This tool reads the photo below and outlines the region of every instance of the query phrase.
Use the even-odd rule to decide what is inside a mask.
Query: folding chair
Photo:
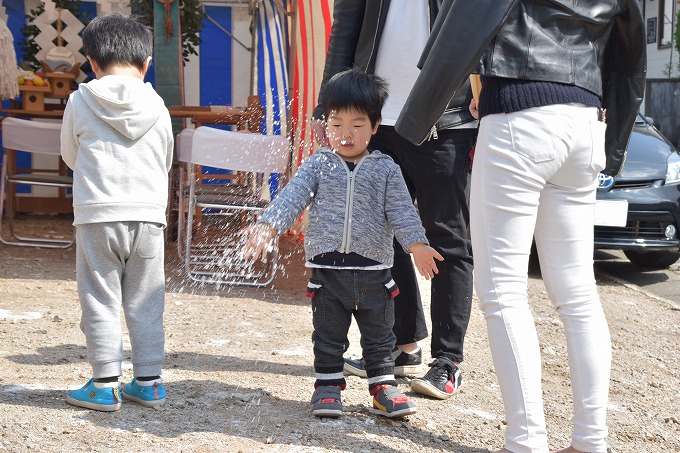
[[[2,163],[0,183],[0,220],[5,214],[8,218],[9,238],[3,237],[2,222],[0,222],[0,242],[9,245],[51,248],[67,248],[75,242],[75,230],[69,239],[29,236],[22,236],[15,231],[14,219],[16,214],[15,197],[15,189],[17,184],[43,187],[72,188],[73,180],[71,176],[59,174],[59,170],[51,170],[35,168],[27,169],[18,169],[14,159],[16,151],[60,156],[60,136],[61,124],[35,121],[7,117],[2,122],[2,143],[4,150],[4,155]]]
[[[191,149],[183,151],[181,159],[188,159],[188,191],[180,191],[180,199],[186,194],[186,199],[179,204],[186,207],[186,224],[182,227],[185,240],[183,249],[186,272],[192,280],[204,283],[253,286],[267,286],[274,280],[279,245],[275,243],[266,260],[254,263],[241,259],[241,253],[244,242],[240,231],[255,220],[266,207],[270,198],[269,175],[276,173],[284,175],[287,170],[290,150],[288,140],[282,136],[270,136],[254,133],[226,131],[206,126],[195,128],[191,138]],[[204,166],[233,171],[231,175],[219,174],[205,175],[200,166]],[[184,219],[184,213],[180,211],[180,219]]]
[[[196,184],[195,192],[203,199],[210,195],[214,196],[221,195],[247,192],[250,190],[242,185],[232,185],[234,181],[240,177],[237,173],[227,173],[223,172],[218,174],[204,171],[201,165],[194,165],[192,174],[191,163],[191,155],[193,134],[195,129],[186,128],[176,135],[177,154],[179,163],[178,181],[176,189],[177,211],[177,250],[180,258],[184,257],[185,253],[184,248],[185,243],[183,235],[187,221],[188,208],[187,204],[189,188],[188,183],[189,173],[195,178]],[[195,210],[193,221],[197,223],[201,222],[202,210]],[[241,133],[248,133],[244,129]]]

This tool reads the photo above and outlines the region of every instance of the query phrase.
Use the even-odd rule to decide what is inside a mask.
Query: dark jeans
[[[385,284],[392,280],[390,270],[349,270],[313,268],[310,282],[320,286],[315,290],[312,300],[314,330],[312,336],[314,355],[314,367],[316,373],[329,374],[341,372],[344,364],[343,355],[349,345],[348,332],[353,314],[360,331],[360,342],[367,372],[370,378],[373,370],[380,370],[381,375],[393,373],[394,361],[391,352],[395,344],[395,339],[392,329],[394,322],[394,302]]]
[[[391,156],[400,167],[410,192],[416,203],[430,244],[446,259],[442,262],[437,262],[439,272],[431,281],[431,317],[432,323],[431,354],[433,358],[444,356],[455,362],[463,361],[463,345],[471,310],[473,279],[472,272],[473,266],[467,231],[469,220],[468,168],[470,163],[469,153],[476,137],[476,129],[458,129],[438,132],[438,138],[429,140],[417,147],[396,133],[392,126],[380,126],[368,147]],[[395,322],[394,331],[398,344],[406,344],[420,340],[428,336],[415,273],[410,256],[395,240],[395,261],[392,274],[401,291],[395,300]]]

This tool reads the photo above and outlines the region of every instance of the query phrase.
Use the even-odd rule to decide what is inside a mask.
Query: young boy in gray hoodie
[[[163,101],[150,84],[144,81],[153,50],[153,36],[150,29],[131,18],[118,14],[96,17],[82,32],[83,48],[97,78],[70,94],[64,114],[61,136],[61,156],[74,174],[73,196],[74,222],[76,228],[76,278],[82,314],[80,326],[86,338],[88,363],[92,366],[93,376],[82,388],[68,392],[67,402],[73,405],[103,411],[114,411],[121,408],[121,396],[150,407],[165,403],[165,395],[161,375],[161,364],[164,358],[164,337],[163,318],[165,294],[164,257],[164,234],[169,171],[173,154],[173,135],[169,113]],[[134,379],[121,389],[122,359],[121,304],[124,312],[130,336]]]
[[[415,413],[412,403],[397,389],[392,352],[396,339],[392,331],[394,320],[394,296],[399,293],[389,271],[393,263],[393,237],[412,255],[417,268],[428,279],[438,272],[435,260],[444,260],[429,244],[423,227],[412,202],[400,169],[389,156],[366,149],[371,136],[376,133],[387,94],[386,82],[377,76],[352,69],[335,75],[328,83],[322,95],[328,137],[332,149],[322,148],[304,161],[290,182],[264,212],[257,224],[245,230],[244,258],[265,257],[273,239],[288,229],[305,208],[309,206],[309,218],[305,236],[306,265],[313,269],[307,292],[312,299],[315,389],[312,399],[312,413],[317,416],[339,417],[342,413],[341,392],[345,387],[343,354],[350,345],[347,336],[353,314],[361,332],[361,343],[374,413],[388,417],[400,417]]]

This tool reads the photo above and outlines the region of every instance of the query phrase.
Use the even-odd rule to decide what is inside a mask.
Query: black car
[[[595,219],[594,244],[596,249],[620,249],[632,263],[642,267],[662,269],[668,267],[680,258],[680,241],[677,228],[680,224],[680,152],[654,126],[651,119],[638,115],[628,146],[626,159],[620,174],[613,178],[600,174],[600,185],[597,190],[597,202]]]

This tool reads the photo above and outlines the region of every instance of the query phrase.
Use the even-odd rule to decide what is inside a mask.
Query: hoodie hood
[[[134,140],[146,134],[156,123],[161,115],[167,112],[164,102],[156,92],[151,84],[132,76],[108,75],[100,79],[96,79],[84,84],[80,84],[78,89],[84,100],[94,114],[124,136]]]

